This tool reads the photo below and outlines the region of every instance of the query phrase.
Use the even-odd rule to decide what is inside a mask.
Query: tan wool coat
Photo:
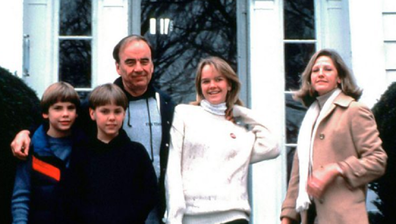
[[[366,205],[367,184],[377,178],[383,175],[386,166],[387,156],[381,146],[382,142],[379,135],[373,115],[369,108],[342,93],[335,99],[331,108],[328,113],[319,125],[314,139],[313,154],[313,170],[320,169],[327,164],[338,162],[344,173],[343,177],[339,176],[327,187],[321,201],[314,200],[316,207],[317,217],[319,224],[368,224]],[[299,181],[299,160],[297,152],[294,158],[292,172],[286,197],[282,205],[281,218],[286,217],[306,223],[306,211],[298,214],[295,209],[298,195]]]

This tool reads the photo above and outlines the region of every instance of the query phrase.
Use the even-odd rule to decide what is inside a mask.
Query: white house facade
[[[310,49],[332,48],[337,50],[346,61],[354,73],[360,86],[364,89],[361,101],[372,107],[391,83],[396,82],[396,0],[321,0],[301,1],[312,5],[314,22],[311,28],[312,36],[300,38],[288,35],[285,19],[288,12],[285,8],[289,2],[285,0],[234,0],[236,7],[237,29],[236,28],[238,73],[243,85],[242,97],[248,107],[258,111],[266,118],[281,142],[282,154],[276,159],[251,166],[251,184],[252,218],[251,223],[278,223],[281,206],[287,187],[287,153],[296,143],[287,139],[287,101],[292,93],[287,87],[286,77],[289,53],[294,46],[306,46]],[[89,74],[76,89],[82,92],[87,92],[97,85],[113,81],[118,77],[112,56],[113,47],[124,36],[134,33],[141,34],[141,0],[92,0],[89,11],[91,28],[87,34],[71,35],[62,33],[59,19],[62,15],[62,0],[0,0],[0,65],[22,79],[41,96],[47,86],[62,79],[59,72],[64,62],[62,48],[67,43],[80,43],[90,49],[90,54],[81,57],[89,59]],[[167,26],[173,22],[165,19],[160,21]]]

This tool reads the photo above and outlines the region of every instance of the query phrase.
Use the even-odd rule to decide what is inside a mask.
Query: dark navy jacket
[[[159,219],[161,220],[166,208],[165,190],[164,183],[169,151],[170,141],[170,129],[172,124],[173,116],[175,105],[170,96],[161,91],[157,89],[150,83],[150,84],[146,93],[139,97],[134,97],[127,92],[124,87],[122,81],[121,76],[113,82],[122,89],[127,96],[129,101],[131,101],[153,97],[157,99],[156,95],[159,95],[160,107],[161,118],[162,128],[162,138],[160,152],[160,163],[161,171],[159,179],[160,200],[160,204]]]
[[[86,138],[79,130],[73,128],[72,135],[64,143],[70,143],[69,147],[64,149],[69,151],[62,152],[61,157],[56,155],[49,145],[48,135],[46,133],[46,129],[43,124],[36,131],[33,136],[29,155],[27,161],[20,161],[18,165],[12,199],[12,211],[14,223],[39,223],[43,224],[48,223],[54,223],[55,215],[59,201],[59,183],[67,166],[74,143],[81,142]]]

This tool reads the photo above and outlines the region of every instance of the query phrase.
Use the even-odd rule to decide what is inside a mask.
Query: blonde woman
[[[251,110],[242,106],[238,96],[240,85],[238,78],[230,66],[222,59],[215,57],[211,57],[202,60],[197,68],[196,85],[198,100],[192,105],[178,105],[175,110],[173,124],[171,130],[171,143],[166,178],[167,214],[165,215],[166,223],[179,224],[205,223],[210,224],[218,223],[247,224],[250,216],[250,208],[248,200],[247,186],[248,168],[249,164],[277,157],[280,153],[276,139],[260,117]]]

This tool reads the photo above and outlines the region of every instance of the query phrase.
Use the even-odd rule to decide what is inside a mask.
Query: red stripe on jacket
[[[56,180],[57,181],[61,180],[60,179],[61,174],[60,169],[52,165],[41,160],[40,160],[34,156],[33,155],[32,166],[33,170],[35,170],[43,174]]]

